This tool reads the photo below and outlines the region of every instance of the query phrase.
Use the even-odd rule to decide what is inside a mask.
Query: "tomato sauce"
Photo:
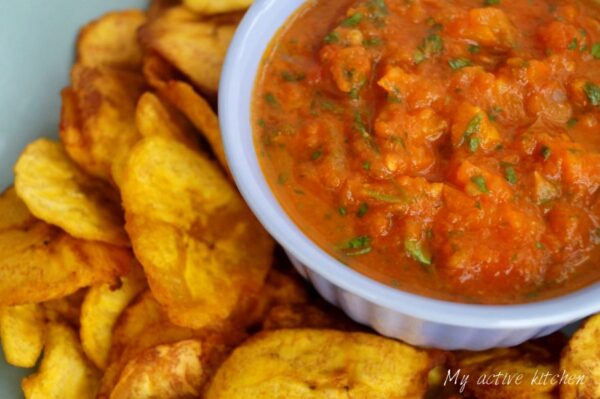
[[[370,277],[409,292],[457,302],[503,304],[536,301],[575,290],[600,280],[600,6],[592,0],[335,0],[310,0],[275,38],[260,68],[253,101],[253,126],[257,152],[273,192],[294,221],[317,244],[350,267]]]

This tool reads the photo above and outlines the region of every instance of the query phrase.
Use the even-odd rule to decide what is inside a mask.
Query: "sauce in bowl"
[[[336,0],[315,0],[304,6],[275,38],[260,70],[253,101],[253,126],[257,152],[270,187],[295,223],[317,244],[344,263],[370,277],[410,292],[457,302],[500,304],[521,303],[552,297],[576,290],[600,279],[600,193],[600,9],[593,1],[491,0]]]

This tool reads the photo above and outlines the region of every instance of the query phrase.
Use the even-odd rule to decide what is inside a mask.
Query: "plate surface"
[[[129,8],[146,8],[148,0],[54,0],[50,1],[28,0],[0,1],[0,185],[2,190],[11,184],[13,177],[12,168],[20,152],[27,143],[38,137],[56,137],[60,110],[60,90],[68,84],[69,70],[74,58],[74,44],[80,26],[108,11]],[[31,372],[7,365],[2,355],[0,359],[0,399],[23,398],[20,386],[20,379]]]

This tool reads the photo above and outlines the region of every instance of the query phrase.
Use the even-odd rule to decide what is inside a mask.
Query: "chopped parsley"
[[[469,149],[471,153],[475,153],[479,147],[480,143],[480,139],[477,137],[471,137],[469,140]]]
[[[341,206],[341,207],[338,208],[338,212],[341,216],[345,216],[347,215],[347,211],[346,207]]]
[[[367,195],[370,197],[379,201],[390,203],[399,203],[404,202],[402,198],[398,196],[394,195],[388,194],[372,191],[367,191]]]
[[[269,92],[265,94],[265,99],[268,104],[273,107],[277,107],[278,105],[278,103],[277,99],[274,94]]]
[[[540,250],[544,249],[545,247],[542,242],[538,241],[535,244],[536,248]]]
[[[358,236],[337,247],[338,250],[346,250],[345,254],[348,256],[356,256],[363,255],[368,253],[372,251],[371,244],[371,238],[368,236]]]
[[[585,85],[584,90],[584,91],[592,105],[595,106],[600,106],[600,87],[590,82]]]
[[[464,134],[465,137],[468,137],[474,134],[479,132],[480,130],[481,123],[483,119],[482,115],[478,112],[469,122],[465,131]]]
[[[354,27],[358,25],[362,20],[363,16],[362,13],[356,13],[343,20],[340,25],[344,27]]]
[[[319,150],[314,151],[311,156],[311,160],[315,161],[321,158],[321,157],[323,153],[322,149],[317,149]]]
[[[339,35],[337,32],[333,31],[334,32],[331,32],[325,36],[324,40],[326,44],[331,44],[339,42],[340,38],[339,39]]]
[[[511,164],[506,163],[505,165],[504,163],[504,173],[506,181],[513,185],[517,184],[517,175],[513,165]]]
[[[368,162],[364,162],[362,165],[363,170],[368,171],[371,169],[371,163],[367,161]]]
[[[282,79],[288,82],[299,82],[305,79],[305,75],[300,73],[295,73],[288,71],[283,71],[281,74]]]
[[[546,146],[542,146],[541,150],[541,154],[544,160],[548,160],[550,157],[552,153],[551,149],[550,148]]]
[[[411,239],[407,239],[404,243],[405,249],[412,258],[424,265],[431,265],[432,262],[431,255],[423,246],[421,242],[416,240]]]
[[[489,189],[488,188],[484,177],[480,175],[476,175],[471,178],[471,181],[477,188],[481,193],[487,194],[489,193]]]
[[[578,121],[576,118],[572,118],[566,123],[567,127],[572,128],[577,125]]]
[[[437,33],[432,33],[426,37],[420,46],[418,47],[413,56],[413,60],[415,64],[419,64],[431,57],[443,53],[444,45],[442,37]]]
[[[600,43],[595,43],[591,48],[591,55],[596,59],[600,60]]]
[[[357,213],[357,215],[360,219],[361,218],[367,214],[369,208],[367,203],[361,203],[359,206]]]
[[[571,42],[568,44],[567,49],[570,50],[576,50],[578,47],[578,40],[577,38],[573,38]]]
[[[448,61],[448,63],[453,70],[458,70],[468,66],[472,66],[472,62],[470,60],[462,58],[456,58],[458,59],[453,59]]]
[[[469,45],[468,50],[471,54],[478,54],[481,50],[480,46],[478,45]]]
[[[499,5],[501,1],[502,0],[484,0],[484,5],[487,6]]]

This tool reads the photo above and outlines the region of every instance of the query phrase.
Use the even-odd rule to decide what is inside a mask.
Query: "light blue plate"
[[[12,0],[0,0],[0,185],[2,189],[10,185],[13,179],[12,168],[23,147],[35,138],[43,136],[57,137],[60,107],[60,90],[68,84],[69,71],[74,57],[74,44],[80,26],[108,11],[129,8],[145,8],[148,0]],[[6,364],[2,356],[0,360],[0,399],[22,398],[20,379],[31,371],[14,368]]]

